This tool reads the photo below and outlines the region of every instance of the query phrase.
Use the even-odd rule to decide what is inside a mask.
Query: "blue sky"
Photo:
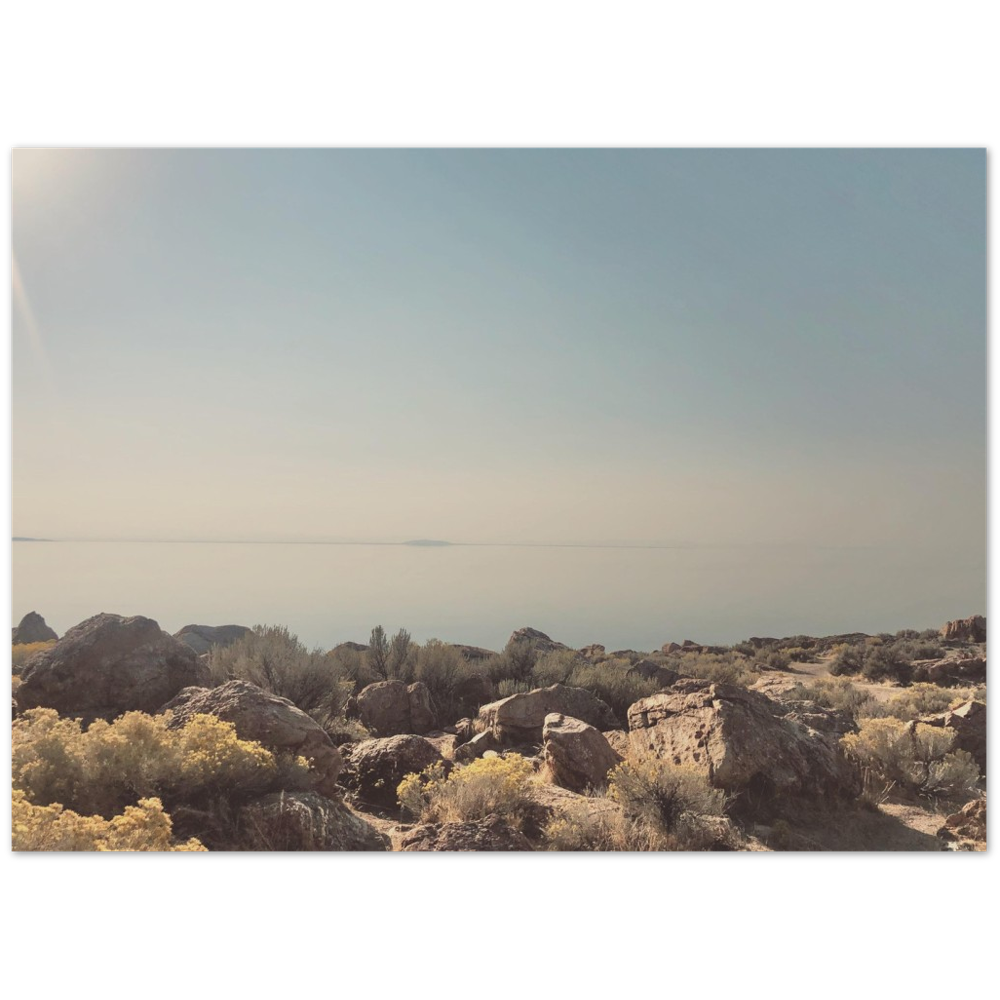
[[[21,281],[14,312],[14,533],[49,537],[398,539],[430,536],[465,541],[595,541],[950,545],[981,554],[985,544],[986,305],[985,152],[977,150],[557,150],[14,151],[13,243]]]

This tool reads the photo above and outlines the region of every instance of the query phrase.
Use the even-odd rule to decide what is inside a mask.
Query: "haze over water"
[[[13,619],[37,609],[60,631],[100,610],[153,616],[170,632],[187,623],[286,623],[310,645],[365,638],[373,625],[498,648],[513,629],[529,623],[568,643],[653,648],[670,639],[726,643],[753,635],[895,630],[985,611],[986,473],[986,163],[984,150],[446,150],[15,150],[13,162],[13,535],[89,541],[14,544]],[[437,548],[307,544],[424,538],[488,544]],[[628,541],[640,548],[543,547]]]
[[[655,649],[669,640],[729,644],[754,635],[826,634],[934,627],[949,619],[984,610],[980,597],[986,557],[977,565],[948,554],[896,549],[825,549],[796,546],[667,549],[476,546],[425,548],[395,545],[42,542],[14,544],[14,620],[35,609],[59,632],[100,611],[151,616],[172,633],[187,624],[285,624],[309,646],[328,648],[344,640],[366,641],[372,626],[407,627],[420,642],[432,637],[500,650],[513,629],[529,624],[576,648],[597,641],[609,648]],[[920,595],[914,596],[913,578],[925,581]]]

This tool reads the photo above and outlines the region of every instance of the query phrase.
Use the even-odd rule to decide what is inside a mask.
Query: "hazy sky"
[[[14,151],[13,533],[61,538],[404,540],[715,543],[938,546],[985,557],[986,291],[985,153],[980,150],[598,150],[54,151]]]

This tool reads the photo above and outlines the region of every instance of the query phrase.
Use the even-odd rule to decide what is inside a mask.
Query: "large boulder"
[[[482,705],[489,703],[494,698],[494,690],[493,683],[487,675],[476,673],[457,681],[453,689],[453,700],[463,714],[471,715],[476,713]]]
[[[128,711],[153,713],[185,687],[207,683],[207,669],[191,649],[163,631],[155,621],[141,616],[127,617],[103,613],[74,626],[53,646],[34,655],[25,667],[15,696],[20,712],[35,707],[52,707],[61,715],[80,718],[86,723],[99,718],[111,720]]]
[[[400,851],[455,851],[459,852],[528,851],[534,850],[526,837],[497,815],[491,815],[482,820],[469,822],[419,825],[406,832],[401,841]]]
[[[253,801],[241,809],[238,817],[239,849],[258,851],[373,851],[382,852],[390,850],[389,839],[339,801],[335,801],[314,792],[274,793]]]
[[[508,644],[529,645],[536,653],[540,654],[569,649],[566,645],[552,639],[546,634],[532,627],[524,627],[514,631],[508,640]]]
[[[946,841],[952,850],[969,851],[986,851],[986,798],[969,801],[960,811],[947,817],[944,825],[937,832],[937,836]]]
[[[35,611],[31,611],[24,616],[18,626],[12,628],[12,645],[18,645],[52,641],[58,639],[57,633],[47,625],[43,617]]]
[[[554,783],[574,791],[583,792],[589,788],[599,788],[606,785],[608,772],[622,762],[622,757],[614,750],[599,730],[579,720],[559,714],[548,714],[545,719],[543,728],[544,752],[543,774]]]
[[[308,715],[287,699],[266,692],[249,682],[237,679],[229,681],[217,688],[187,688],[160,708],[161,712],[172,712],[169,728],[180,728],[197,714],[211,715],[233,724],[239,739],[259,742],[266,748],[279,753],[289,753],[309,759],[315,779],[315,790],[326,796],[338,795],[337,780],[343,765],[341,753],[324,730]]]
[[[414,735],[398,735],[393,737],[368,740],[352,745],[348,750],[343,782],[347,787],[357,792],[360,798],[371,803],[391,808],[398,805],[397,787],[406,775],[419,772],[431,765],[443,761],[440,751],[427,739]]]
[[[651,680],[657,683],[661,687],[670,687],[680,676],[677,671],[643,657],[627,671],[628,676],[640,677],[645,680]]]
[[[713,786],[734,795],[733,810],[747,814],[759,806],[767,807],[779,800],[797,799],[829,802],[854,799],[862,792],[859,769],[841,752],[836,731],[814,729],[787,715],[787,708],[758,693],[735,686],[683,678],[670,691],[652,695],[633,704],[628,711],[631,746],[635,755],[651,754],[674,763],[693,765],[704,772]]]
[[[422,681],[409,685],[399,680],[388,680],[367,685],[356,697],[356,711],[363,726],[376,736],[385,737],[410,733],[423,734],[435,728],[436,720],[429,689]]]
[[[524,693],[518,693],[480,708],[477,724],[481,730],[490,730],[497,739],[506,746],[541,742],[546,716],[556,713],[578,719],[601,730],[617,728],[618,724],[613,711],[607,704],[585,689],[558,684]]]
[[[914,662],[915,678],[942,686],[962,686],[986,683],[986,659],[981,657],[947,657],[936,661],[918,661]]]
[[[949,621],[941,628],[940,633],[945,640],[952,640],[979,643],[986,642],[986,618],[980,615],[975,615],[965,619]]]
[[[253,630],[245,626],[236,625],[208,626],[204,625],[186,625],[173,636],[192,649],[199,655],[209,652],[216,647],[225,647],[233,644]]]
[[[453,751],[453,760],[457,763],[467,763],[482,756],[489,751],[498,751],[502,749],[502,744],[496,739],[491,731],[487,730],[472,737],[472,739],[455,747]]]
[[[936,727],[948,729],[956,733],[952,749],[966,751],[971,754],[982,774],[986,775],[987,753],[987,722],[986,703],[974,700],[969,700],[953,709],[940,713],[920,718],[919,722]]]

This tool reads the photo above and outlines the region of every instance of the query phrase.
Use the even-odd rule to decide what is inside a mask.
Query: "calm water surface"
[[[171,633],[186,624],[285,624],[309,646],[329,647],[347,639],[366,640],[373,625],[408,628],[418,642],[435,637],[498,649],[517,626],[532,625],[575,647],[598,641],[611,648],[654,649],[667,641],[734,642],[752,635],[828,634],[856,630],[872,632],[937,626],[952,618],[985,612],[985,562],[897,549],[826,549],[802,547],[647,549],[475,546],[429,548],[389,545],[197,543],[19,542],[13,544],[13,622],[37,609],[59,633],[99,611],[150,616]]]

